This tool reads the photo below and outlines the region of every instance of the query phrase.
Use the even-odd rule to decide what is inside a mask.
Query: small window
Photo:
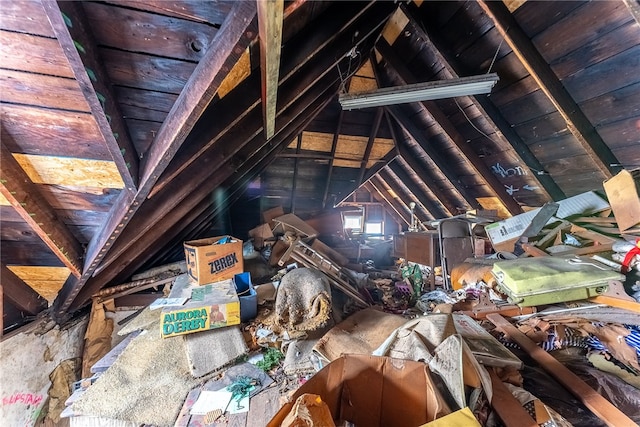
[[[344,229],[347,230],[354,230],[361,231],[362,229],[362,216],[360,215],[344,215]]]
[[[372,235],[382,235],[383,231],[382,222],[366,222],[365,225],[365,234]]]

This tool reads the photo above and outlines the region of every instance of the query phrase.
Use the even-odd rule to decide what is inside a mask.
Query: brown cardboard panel
[[[218,236],[208,238],[184,242],[184,248],[188,274],[191,279],[199,284],[206,284],[233,278],[234,275],[243,272],[243,254],[242,250],[243,244],[242,240],[229,236]],[[224,238],[231,240],[227,243],[218,243]]]
[[[640,170],[631,171],[623,170],[615,176],[605,181],[603,185],[608,199],[620,230],[624,231],[637,225],[640,224]]]

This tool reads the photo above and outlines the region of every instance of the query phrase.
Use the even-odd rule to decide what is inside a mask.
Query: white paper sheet
[[[189,414],[196,415],[205,415],[210,412],[219,409],[224,412],[226,409],[230,409],[233,405],[235,408],[235,402],[231,402],[232,393],[223,389],[218,391],[209,391],[205,390],[201,392],[197,400],[192,407]]]

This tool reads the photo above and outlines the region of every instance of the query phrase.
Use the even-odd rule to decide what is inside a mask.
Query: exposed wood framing
[[[74,276],[80,277],[82,268],[82,249],[81,245],[56,214],[53,208],[41,197],[40,193],[5,145],[1,142],[0,157],[1,168],[0,173],[0,193],[7,199],[18,214],[64,265],[68,267]]]
[[[637,0],[623,0],[623,1],[638,24],[639,26],[640,24],[640,2]]]
[[[382,108],[377,108],[368,139],[361,163],[358,180],[358,186],[362,184],[370,157],[373,146],[383,117],[384,111]]]
[[[403,189],[385,168],[384,168],[378,172],[377,176],[386,183],[388,187],[396,193],[400,202],[405,210],[411,212],[410,203],[412,202],[416,202],[416,208],[414,209],[414,213],[417,225],[425,230],[427,228],[422,224],[425,222],[430,220],[424,216],[421,220],[422,213],[420,211],[425,212],[433,218],[430,219],[435,219],[431,213],[415,198],[415,195]]]
[[[194,126],[195,122],[214,96],[218,86],[240,57],[257,32],[255,2],[236,2],[231,11],[175,103],[160,130],[146,160],[142,166],[142,178],[137,193],[123,191],[116,203],[120,207],[116,210],[112,209],[109,220],[94,237],[88,249],[83,275],[75,282],[66,282],[56,301],[54,316],[58,317],[63,315],[94,272],[122,231],[146,199],[158,178]]]
[[[142,161],[142,171],[141,188],[142,192],[150,190],[193,128],[196,122],[215,95],[219,86],[233,66],[240,58],[249,44],[256,37],[256,3],[250,2],[235,2],[233,8],[210,44],[204,56],[200,61],[178,97],[157,135],[147,157]]]
[[[532,171],[544,171],[544,168],[520,136],[510,125],[499,110],[486,95],[467,96],[486,120],[498,139],[511,145],[519,159]],[[443,72],[447,78],[458,78],[460,74],[467,75],[473,74],[468,70],[460,71],[460,65],[452,55],[444,50],[442,46],[436,47],[430,35],[428,35],[420,25],[413,25],[413,30],[418,33],[426,47],[431,51],[443,68]],[[550,198],[554,201],[565,199],[566,195],[549,174],[545,173],[540,174],[534,173],[534,177]],[[401,10],[415,23],[419,21],[408,7],[401,5]]]
[[[539,52],[504,4],[500,2],[481,0],[478,3],[495,24],[495,26],[529,73],[556,108],[566,122],[568,129],[575,137],[600,171],[607,178],[612,177],[619,169],[616,165],[621,164],[600,136],[588,119],[560,81],[549,65]]]
[[[184,182],[173,182],[159,194],[153,205],[143,206],[141,213],[131,224],[137,232],[134,238],[119,250],[114,249],[108,261],[109,269],[101,265],[95,277],[91,279],[72,302],[71,309],[80,308],[97,291],[110,281],[123,281],[152,257],[141,249],[156,245],[163,246],[177,236],[179,229],[174,225],[180,222],[191,223],[198,220],[199,216],[206,216],[205,223],[215,217],[219,210],[219,206],[211,206],[208,199],[211,189],[227,183],[228,178],[237,182],[241,181],[242,185],[233,188],[227,192],[227,201],[253,178],[245,176],[253,168],[264,168],[277,154],[276,149],[302,131],[321,109],[325,107],[332,98],[327,94],[335,91],[338,78],[336,74],[319,81],[314,89],[322,93],[307,93],[305,98],[299,102],[307,109],[297,109],[289,113],[285,121],[287,125],[284,129],[276,129],[276,134],[269,143],[265,140],[263,132],[254,133],[249,128],[249,124],[240,127],[246,132],[255,136],[238,155],[246,159],[240,168],[236,168],[231,161],[224,162],[218,169],[208,169],[189,184],[190,192],[184,192]],[[239,143],[233,134],[227,137],[235,143]],[[261,122],[250,122],[261,128]],[[153,232],[159,229],[168,231],[162,233]],[[329,83],[329,78],[334,80],[334,85]],[[179,240],[190,238],[186,236]]]
[[[492,368],[488,368],[488,372],[490,376],[493,396],[490,403],[506,427],[537,427],[538,424],[504,384],[497,375]]]
[[[382,169],[395,159],[399,155],[393,150],[388,153],[379,161],[367,171],[362,181],[365,182],[375,175]],[[344,203],[350,197],[355,194],[355,193],[361,185],[356,185],[355,181],[354,184],[350,187],[346,191],[339,194],[340,202],[336,204]],[[344,197],[343,194],[347,194]]]
[[[518,214],[523,212],[521,206],[517,203],[515,199],[507,194],[502,183],[497,178],[495,175],[466,141],[464,137],[458,132],[455,126],[437,105],[435,101],[422,101],[421,103],[434,120],[436,132],[443,135],[459,150],[462,155],[480,177],[500,200],[512,215]],[[405,84],[413,84],[418,82],[416,78],[407,68],[388,43],[382,37],[376,46],[382,56]]]
[[[290,212],[295,214],[295,201],[296,195],[295,197],[298,175],[299,159],[296,157],[294,160],[294,168],[292,181],[291,198],[291,207]],[[302,141],[302,134],[297,135],[297,141],[296,154],[300,153]]]
[[[0,275],[3,298],[7,298],[12,304],[20,310],[30,315],[35,315],[47,308],[47,301],[43,298],[24,282],[2,263]]]
[[[345,111],[341,110],[335,132],[334,132],[332,141],[331,152],[328,168],[327,180],[324,192],[322,205],[324,210],[326,208],[328,196],[330,188],[331,179],[333,171],[334,163],[334,158],[336,154],[338,140],[340,133],[344,117],[344,112]]]
[[[257,4],[260,52],[261,82],[262,80],[262,98],[264,129],[265,135],[268,140],[275,134],[276,107],[279,76],[280,58],[283,22],[284,0],[256,0]]]
[[[449,194],[433,183],[436,181],[436,177],[431,170],[427,168],[411,153],[409,148],[405,142],[400,136],[401,131],[397,127],[397,123],[391,118],[389,114],[385,113],[388,125],[397,150],[401,158],[407,165],[422,181],[432,192],[448,212],[449,216],[458,214],[458,208],[451,202]]]
[[[399,161],[393,161],[388,166],[399,179],[409,190],[414,196],[417,203],[422,205],[426,211],[427,211],[435,218],[445,218],[449,216],[438,204],[433,201],[431,197],[420,188],[409,175],[405,169],[402,166]]]
[[[473,209],[479,206],[474,197],[458,178],[455,172],[449,167],[447,163],[433,147],[429,142],[427,137],[424,134],[406,115],[398,105],[384,107],[389,114],[425,152],[463,198]]]
[[[402,213],[398,211],[396,207],[391,203],[383,192],[384,190],[379,188],[380,183],[374,183],[372,179],[363,184],[364,188],[365,188],[371,193],[373,197],[380,201],[389,208],[386,210],[388,210],[400,226],[401,228],[403,223],[409,226],[411,221],[405,217]]]
[[[510,339],[514,341],[577,398],[596,415],[607,424],[611,426],[619,426],[634,425],[634,422],[610,402],[589,386],[560,362],[544,350],[502,316],[498,314],[489,314],[486,318],[507,335]]]
[[[84,96],[108,149],[112,156],[125,185],[130,191],[136,189],[138,184],[139,162],[138,157],[130,136],[107,73],[100,58],[98,47],[94,40],[81,2],[46,0],[42,2],[44,9]]]

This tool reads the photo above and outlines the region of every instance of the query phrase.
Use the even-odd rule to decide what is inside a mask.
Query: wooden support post
[[[264,129],[266,139],[270,139],[275,133],[275,125],[277,106],[277,95],[279,76],[281,46],[284,11],[284,0],[256,0],[257,4],[260,52],[260,61],[262,88],[262,98]]]
[[[292,180],[291,201],[291,207],[290,212],[295,214],[295,197],[297,182],[298,174],[299,160],[297,156],[294,160],[294,171]],[[297,135],[297,141],[296,154],[300,154],[301,147],[302,143],[302,134]]]
[[[367,144],[364,152],[358,179],[358,187],[362,184],[365,174],[367,166],[375,140],[377,134],[381,123],[384,111],[381,107],[376,109],[376,112],[369,135]]]
[[[535,81],[553,104],[565,121],[568,129],[574,136],[592,160],[598,169],[606,178],[610,178],[619,170],[618,166],[620,162],[599,135],[596,130],[565,88],[557,76],[509,11],[503,2],[481,0],[477,2],[494,23],[496,28]]]
[[[549,354],[499,314],[488,314],[487,319],[514,341],[559,382],[597,416],[608,425],[613,427],[622,426],[632,426],[636,423],[628,417],[610,402],[590,387],[555,358]]]
[[[344,112],[345,111],[341,110],[335,132],[334,131],[331,150],[331,156],[328,167],[327,181],[325,185],[325,189],[323,197],[323,209],[326,209],[326,207],[330,186],[333,169],[339,136],[344,116]]]

